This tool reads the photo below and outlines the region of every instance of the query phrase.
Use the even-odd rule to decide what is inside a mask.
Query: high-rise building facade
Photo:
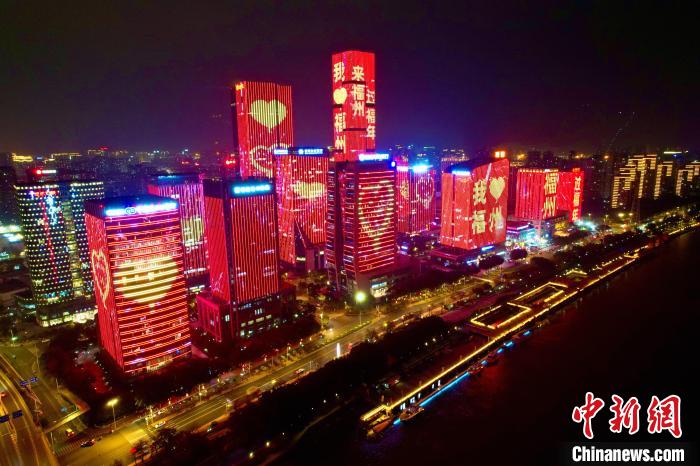
[[[330,280],[338,294],[351,294],[361,291],[379,297],[387,293],[387,276],[391,274],[396,264],[396,209],[395,172],[387,154],[360,154],[358,162],[332,162],[329,170],[326,260]]]
[[[406,158],[397,158],[396,162],[397,218],[397,232],[412,235],[430,231],[435,220],[436,200],[436,171],[426,159],[411,164]]]
[[[515,210],[514,217],[519,220],[533,221],[538,222],[560,216],[563,212],[567,212],[568,220],[573,222],[581,218],[584,183],[584,173],[579,167],[568,171],[560,170],[556,168],[519,168],[516,173],[515,194]]]
[[[293,148],[275,150],[277,165],[277,180],[276,185],[278,204],[280,259],[287,264],[308,271],[317,270],[323,267],[323,250],[326,238],[325,222],[327,210],[327,176],[329,164],[329,155],[324,148]]]
[[[613,177],[613,181],[611,197],[611,206],[613,209],[624,208],[631,208],[632,204],[643,198],[652,198],[657,162],[657,154],[638,154],[628,158],[625,165],[617,168]]]
[[[213,327],[221,329],[222,334],[215,337],[221,340],[240,337],[248,337],[277,325],[281,310],[280,302],[281,280],[279,266],[279,244],[275,192],[272,180],[262,179],[205,180],[206,226],[210,259],[210,293],[197,296],[200,325],[209,332]]]
[[[63,213],[60,186],[56,183],[48,183],[26,184],[22,183],[14,186],[26,250],[26,259],[30,274],[34,304],[44,306],[68,301],[74,297],[71,273],[71,260],[67,243],[65,222]]]
[[[537,221],[552,218],[557,215],[557,191],[559,183],[559,170],[546,168],[522,168],[517,170],[516,181],[515,217],[518,219],[537,220]]]
[[[94,294],[94,286],[92,278],[90,263],[90,256],[85,219],[85,201],[104,198],[105,194],[103,181],[87,180],[85,181],[75,181],[60,183],[63,202],[63,210],[68,248],[71,253],[71,271],[76,297],[84,296],[91,298]]]
[[[246,178],[255,177],[276,178],[275,169],[274,149],[294,146],[292,108],[292,91],[290,86],[267,82],[242,81],[234,85],[232,98],[234,131],[234,145],[238,150],[238,167],[241,177]]]
[[[674,191],[675,195],[681,197],[685,196],[690,190],[700,190],[700,161],[691,161],[680,166],[677,171],[676,180]]]
[[[453,248],[469,251],[504,242],[506,238],[506,226],[509,166],[508,160],[504,158],[496,160],[476,160],[453,165],[442,175],[442,214],[439,244]]]
[[[86,202],[86,220],[98,313],[100,343],[117,365],[129,376],[155,370],[170,362],[191,356],[191,346],[180,220],[177,200],[158,196],[142,195]]]
[[[351,50],[333,54],[331,75],[332,81],[333,123],[334,133],[334,158],[336,162],[347,161],[357,161],[359,154],[373,152],[376,147],[376,93],[375,70],[375,53]]]
[[[660,158],[657,162],[654,178],[653,192],[652,196],[655,200],[660,198],[663,195],[673,193],[674,189],[674,175],[676,175],[676,162],[673,158],[666,159]]]
[[[582,213],[584,183],[584,172],[578,168],[574,168],[569,171],[560,171],[557,192],[557,209],[568,212],[569,217],[569,221],[574,222],[578,221],[581,217]]]
[[[87,200],[104,198],[104,185],[101,181],[89,180],[77,181],[33,182],[15,184],[15,194],[25,241],[27,262],[30,273],[33,301],[37,310],[36,319],[41,326],[48,326],[93,317],[95,307],[83,302],[67,307],[72,300],[91,300],[94,292],[90,263],[87,235],[84,217],[84,204]]]
[[[390,288],[391,274],[396,264],[396,209],[395,172],[388,154],[375,154],[376,142],[376,90],[374,54],[370,52],[346,51],[332,55],[331,73],[334,140],[333,159],[329,167],[328,184],[328,212],[326,226],[326,244],[325,257],[331,285],[338,295],[362,292],[377,297],[385,296]]]
[[[148,193],[177,200],[179,204],[180,219],[184,251],[184,273],[189,288],[195,290],[205,285],[209,278],[207,250],[206,246],[204,200],[202,175],[198,173],[183,173],[179,174],[156,175],[152,176],[148,185]]]

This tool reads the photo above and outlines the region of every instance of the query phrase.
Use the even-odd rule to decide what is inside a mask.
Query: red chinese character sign
[[[572,171],[564,172],[560,172],[559,177],[558,197],[557,204],[559,209],[569,211],[570,219],[573,223],[581,218],[583,189],[584,176],[584,172],[575,167]]]
[[[273,153],[274,149],[293,146],[292,100],[291,87],[274,83],[245,81],[235,84],[235,134],[238,144],[240,173],[243,178],[256,177],[275,178],[275,161]]]
[[[332,55],[332,90],[335,161],[358,161],[358,154],[375,151],[376,143],[376,113],[375,58],[372,52],[346,51]]]
[[[442,218],[440,242],[445,245],[470,250],[505,241],[507,206],[507,191],[509,164],[507,159],[500,160],[476,165],[472,163],[453,166],[448,173],[443,174]]]

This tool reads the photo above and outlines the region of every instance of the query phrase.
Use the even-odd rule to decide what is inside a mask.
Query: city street
[[[4,391],[5,395],[0,400],[0,416],[9,415],[10,421],[0,424],[0,449],[3,453],[0,457],[0,465],[23,466],[35,465],[40,466],[58,464],[47,442],[33,421],[31,412],[22,398],[17,388],[3,369],[0,373],[0,391]],[[21,411],[21,415],[15,418],[12,413]]]
[[[29,380],[36,376],[37,382],[28,385],[37,400],[36,405],[40,412],[40,418],[45,419],[44,432],[52,432],[58,441],[58,436],[63,436],[62,431],[69,427],[76,432],[82,431],[85,427],[78,417],[70,416],[80,408],[69,397],[67,392],[58,385],[56,379],[42,373],[38,366],[38,357],[45,348],[41,342],[27,345],[7,346],[0,346],[0,353],[12,366],[21,380]],[[63,421],[72,417],[73,420],[66,422]]]
[[[284,383],[297,377],[296,371],[300,369],[311,370],[320,367],[337,356],[338,346],[343,355],[355,344],[363,340],[368,332],[381,332],[387,322],[403,315],[427,312],[437,307],[455,301],[454,295],[461,295],[484,282],[471,279],[445,293],[431,293],[432,295],[407,304],[397,313],[379,316],[374,312],[363,313],[363,320],[370,322],[363,326],[359,326],[360,316],[343,316],[339,318],[342,323],[331,320],[335,334],[340,335],[344,332],[348,333],[284,366],[253,376],[231,388],[178,413],[165,417],[165,427],[175,428],[179,430],[192,430],[209,424],[227,413],[226,399],[236,401],[245,397],[249,389],[258,387],[262,390],[268,389],[275,385]],[[117,429],[115,433],[106,435],[92,447],[82,449],[77,441],[61,447],[57,452],[62,464],[68,465],[91,464],[109,464],[118,459],[126,463],[134,461],[129,449],[140,440],[148,440],[156,435],[157,430],[145,425],[145,420],[141,419]],[[491,271],[487,276],[496,276],[499,271]],[[154,419],[149,425],[155,425],[159,420]]]

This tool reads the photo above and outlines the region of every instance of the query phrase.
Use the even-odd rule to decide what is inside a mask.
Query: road
[[[78,410],[78,405],[67,396],[67,391],[58,388],[56,379],[43,373],[38,364],[37,354],[41,354],[45,349],[42,343],[27,345],[0,346],[0,355],[5,356],[6,360],[11,363],[16,372],[10,375],[26,380],[36,377],[38,381],[29,385],[37,400],[36,405],[29,403],[32,409],[36,408],[40,410],[40,415],[45,421],[45,432],[54,431],[51,435],[57,441],[61,440],[65,428],[70,427],[76,432],[82,431],[85,427],[80,418],[76,417],[68,423],[63,420],[71,418],[70,414]]]
[[[33,465],[46,466],[58,464],[45,438],[33,421],[31,412],[22,398],[17,387],[3,369],[0,369],[0,390],[5,391],[5,396],[0,399],[0,411],[1,415],[10,414],[11,421],[0,424],[0,466],[10,465],[15,466],[29,466]],[[12,419],[12,413],[22,410],[23,416]]]
[[[199,402],[192,407],[165,418],[166,426],[180,430],[192,430],[205,426],[227,414],[226,399],[240,402],[250,387],[261,387],[267,389],[295,378],[299,369],[309,370],[320,367],[337,356],[338,347],[344,355],[355,344],[362,341],[368,332],[381,332],[387,322],[402,315],[425,312],[459,299],[456,295],[462,295],[484,282],[477,280],[467,280],[464,284],[454,287],[447,291],[439,293],[408,303],[398,312],[390,315],[379,315],[375,312],[364,313],[363,320],[369,322],[359,327],[360,316],[344,320],[342,324],[335,324],[334,334],[348,333],[317,349],[302,355],[288,364],[252,377],[238,384],[226,391]],[[128,464],[134,460],[129,450],[140,440],[148,440],[156,435],[157,431],[152,428],[155,421],[148,426],[142,419],[118,428],[113,434],[106,435],[92,447],[81,449],[78,442],[61,447],[57,452],[63,465],[111,465],[116,459]],[[493,278],[500,271],[492,271],[489,275]]]

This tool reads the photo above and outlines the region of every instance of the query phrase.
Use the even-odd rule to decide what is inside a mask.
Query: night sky
[[[377,52],[378,147],[409,143],[464,147],[469,150],[511,144],[557,149],[598,150],[632,147],[700,147],[699,90],[700,84],[700,36],[690,2],[477,2],[337,2],[333,1],[175,2],[37,2],[0,0],[0,151],[39,152],[85,149],[98,146],[132,149],[231,148],[231,130],[228,86],[238,79],[279,81],[293,85],[295,134],[298,145],[331,144],[330,89],[330,54],[352,48]]]

